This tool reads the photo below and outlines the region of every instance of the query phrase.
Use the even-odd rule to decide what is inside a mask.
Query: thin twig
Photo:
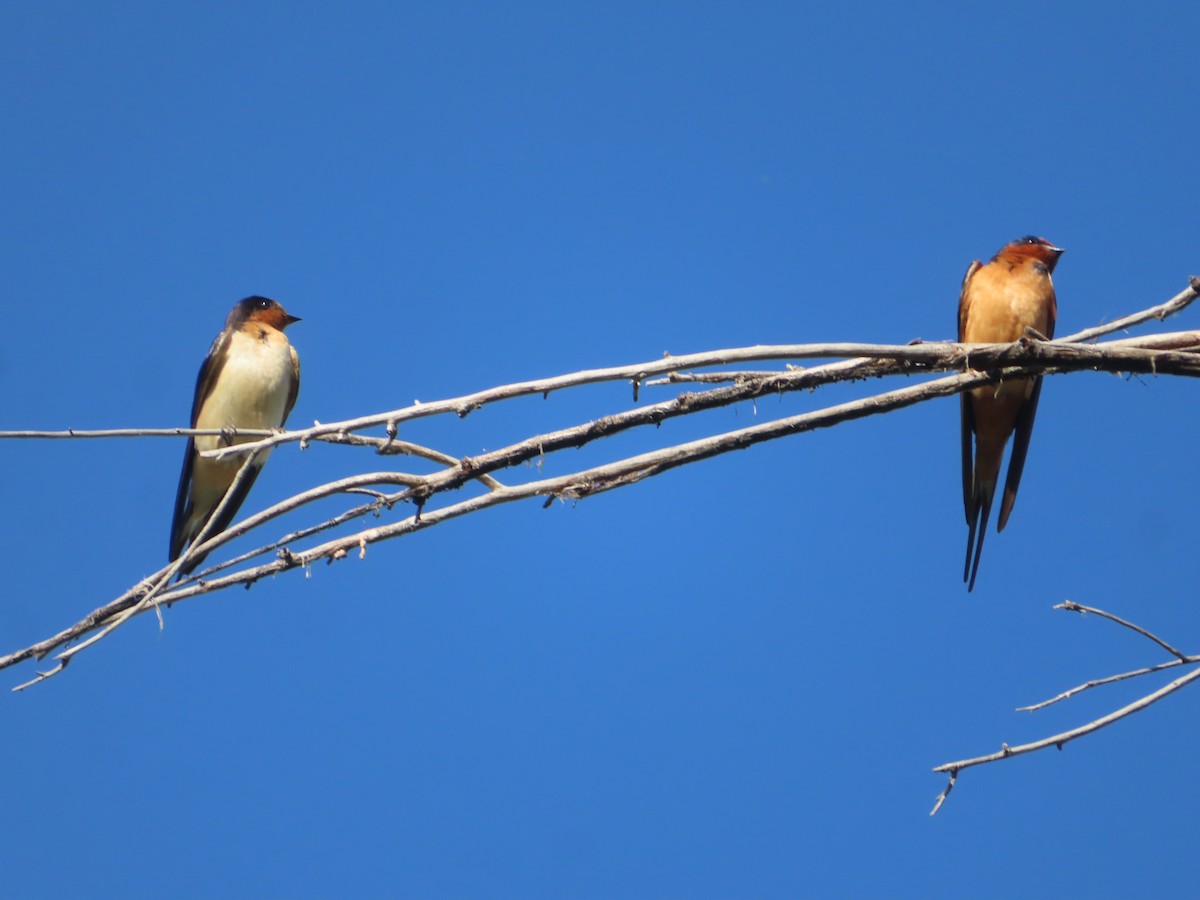
[[[1082,726],[1033,742],[1011,747],[1006,744],[994,753],[940,765],[934,768],[933,772],[950,773],[952,780],[964,769],[1026,754],[1054,746],[1060,749],[1071,741],[1094,732],[1143,710],[1200,678],[1200,669],[1196,669],[1157,690],[1123,707]]]
[[[0,431],[0,439],[88,439],[111,438],[221,436],[244,436],[269,437],[278,432],[268,429],[206,429],[184,428],[124,428],[116,429],[85,430],[81,429]]]
[[[1200,656],[1194,656],[1183,660],[1177,659],[1151,666],[1102,678],[1094,679],[1076,686],[1049,699],[1032,705],[1017,708],[1017,712],[1028,711],[1036,711],[1067,699],[1092,688],[1157,672],[1187,664],[1192,664],[1200,662]]]
[[[1134,313],[1105,324],[1082,330],[1060,340],[1078,342],[1091,341],[1098,337],[1121,330],[1126,330],[1151,320],[1161,321],[1180,312],[1193,302],[1200,294],[1200,279],[1196,276],[1189,276],[1189,287],[1166,302],[1142,311]]]
[[[1115,615],[1099,609],[1086,606],[1067,600],[1060,604],[1055,605],[1053,609],[1062,609],[1083,614],[1093,614],[1128,628],[1143,636],[1157,644],[1167,652],[1176,657],[1182,662],[1191,662],[1192,658],[1155,635],[1137,625]]]
[[[951,772],[946,786],[936,799],[935,803],[929,815],[934,816],[939,811],[955,785],[957,780],[957,772]]]
[[[175,575],[195,555],[197,550],[214,530],[217,522],[251,472],[254,460],[260,455],[260,451],[251,451],[247,455],[221,499],[200,531],[189,543],[182,553],[166,568],[161,576],[155,579],[138,601],[115,617],[89,638],[57,655],[55,668],[37,674],[35,678],[12,689],[19,691],[49,678],[63,671],[76,654],[104,638],[127,620],[146,610]],[[161,629],[165,624],[159,610],[159,624]]]
[[[461,461],[458,457],[412,442],[399,440],[394,437],[378,437],[355,434],[334,433],[317,437],[316,439],[336,444],[373,447],[380,456],[405,455],[414,456],[449,466],[458,465]],[[499,482],[487,475],[482,475],[477,479],[491,489],[496,489],[502,486]]]
[[[411,489],[425,486],[430,476],[426,476],[397,472],[371,472],[347,477],[308,489],[235,523],[205,543],[203,548],[206,555],[228,542],[282,515],[319,500],[375,484],[395,484]],[[230,561],[191,575],[186,580],[203,581],[209,573],[226,568],[234,561]],[[315,529],[298,534],[292,540],[298,539],[345,521],[338,515]],[[275,545],[257,549],[243,557],[248,558],[259,555],[287,542],[283,539]],[[379,508],[382,504],[378,500],[361,508],[364,512]]]
[[[937,800],[931,814],[935,814],[942,805],[954,784],[959,772],[968,767],[992,762],[1054,746],[1061,750],[1067,742],[1100,729],[1142,710],[1200,677],[1200,669],[1196,669],[1162,688],[1086,725],[1037,741],[1015,747],[1004,744],[999,752],[936,767],[934,772],[950,772],[950,782]],[[1083,614],[1093,614],[1129,629],[1151,641],[1175,657],[1173,661],[1086,682],[1045,701],[1018,709],[1018,711],[1030,711],[1044,708],[1094,687],[1128,679],[1182,665],[1190,665],[1200,662],[1200,655],[1184,654],[1173,646],[1144,628],[1106,611],[1067,600],[1053,607]]]

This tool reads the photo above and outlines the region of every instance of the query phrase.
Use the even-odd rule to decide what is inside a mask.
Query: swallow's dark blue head
[[[238,328],[247,322],[261,322],[282,331],[289,325],[301,319],[288,313],[278,302],[262,296],[255,295],[243,299],[236,303],[227,318],[226,327],[232,329]]]

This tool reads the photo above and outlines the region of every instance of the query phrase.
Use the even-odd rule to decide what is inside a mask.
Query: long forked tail
[[[971,509],[968,518],[969,532],[963,579],[968,585],[968,592],[972,592],[977,574],[983,545],[995,491],[995,483],[981,484],[977,481],[974,486]]]

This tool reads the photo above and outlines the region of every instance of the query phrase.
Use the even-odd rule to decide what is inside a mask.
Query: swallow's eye
[[[270,309],[272,305],[272,301],[266,298],[258,298],[255,305],[257,309],[264,310]]]

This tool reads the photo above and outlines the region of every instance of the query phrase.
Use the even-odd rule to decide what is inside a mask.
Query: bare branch
[[[931,816],[940,809],[953,786],[960,771],[969,767],[993,762],[1055,746],[1061,749],[1067,742],[1098,730],[1142,710],[1200,677],[1200,668],[1179,678],[1162,688],[1086,725],[1037,741],[1014,747],[1003,744],[1000,751],[994,753],[935,767],[934,772],[950,772],[950,782],[936,801]],[[1200,662],[1200,655],[1184,654],[1165,641],[1143,628],[1106,611],[1065,600],[1053,608],[1083,613],[1091,613],[1127,628],[1145,637],[1176,657],[1172,661],[1083,683],[1050,699],[1031,706],[1022,707],[1017,711],[1029,711],[1041,709],[1094,687],[1128,679],[1182,665],[1190,665]]]
[[[1004,743],[1000,750],[991,754],[939,765],[932,771],[949,773],[953,781],[962,770],[975,766],[1015,757],[1054,746],[1060,749],[1071,741],[1101,729],[1147,708],[1167,696],[1186,686],[1200,677],[1200,669],[1196,669],[1155,691],[1123,707],[1082,726],[1033,742],[1011,747]]]
[[[1053,607],[1055,609],[1062,609],[1083,614],[1093,614],[1121,625],[1138,633],[1157,644],[1167,652],[1176,657],[1182,662],[1191,662],[1193,659],[1150,632],[1126,620],[1105,611],[1092,607],[1085,606],[1068,600]]]
[[[224,494],[203,527],[181,553],[164,571],[134,605],[120,613],[87,640],[64,651],[57,656],[57,664],[53,669],[38,673],[34,679],[15,687],[13,691],[20,691],[63,671],[75,655],[105,637],[130,618],[146,610],[180,569],[196,554],[197,547],[201,546],[213,531],[222,514],[253,469],[253,462],[260,455],[260,451],[251,451],[247,455]],[[160,628],[164,625],[159,612]]]
[[[517,487],[495,489],[492,493],[385,527],[369,529],[297,554],[287,552],[284,562],[267,564],[226,577],[202,582],[205,592],[234,584],[249,583],[271,573],[347,552],[361,545],[396,537],[475,510],[536,496],[552,495],[565,499],[577,499],[623,486],[686,464],[781,437],[887,412],[1004,377],[1015,377],[1043,370],[1028,366],[1002,370],[998,373],[976,372],[952,376],[666,448],[557,478],[531,482]],[[685,394],[666,402],[530,439],[490,453],[463,459],[458,465],[428,476],[376,473],[344,479],[306,491],[240,522],[198,547],[206,553],[269,520],[322,497],[369,484],[394,483],[409,485],[408,489],[386,499],[387,506],[406,500],[423,503],[431,495],[455,488],[482,474],[564,448],[575,446],[638,424],[651,424],[671,417],[773,391],[802,389],[817,369],[782,373],[760,384],[728,386],[697,395]],[[55,637],[0,658],[0,669],[45,653],[104,624],[109,616],[125,611],[141,594],[140,584]],[[380,508],[377,501],[335,518],[340,521]],[[159,599],[168,605],[195,592],[173,590]]]
[[[1088,681],[1061,693],[1047,700],[1028,706],[1018,707],[1017,711],[1035,711],[1062,701],[1089,689],[1182,665],[1192,664],[1200,662],[1200,655],[1189,655],[1184,653],[1150,632],[1124,619],[1100,609],[1086,606],[1070,601],[1065,601],[1052,607],[1086,614],[1090,613],[1114,622],[1132,630],[1154,642],[1177,658],[1173,661]]]
[[[461,462],[459,458],[422,445],[396,439],[394,435],[383,438],[353,434],[334,433],[320,436],[315,439],[337,444],[371,447],[380,455],[409,455],[450,466],[457,465]],[[489,476],[480,475],[478,480],[493,490],[503,486]]]
[[[1200,662],[1200,655],[1182,660],[1177,659],[1159,664],[1115,675],[1088,681],[1061,693],[1047,700],[1028,706],[1018,707],[1016,711],[1036,711],[1067,699],[1088,689],[1161,671],[1186,664]]]
[[[896,346],[851,343],[760,346],[708,352],[513,384],[439,402],[288,432],[239,432],[263,435],[263,439],[205,453],[206,457],[246,452],[288,442],[318,440],[370,448],[380,455],[410,454],[437,462],[444,468],[428,475],[378,471],[317,486],[255,514],[195,547],[205,554],[285,513],[338,493],[366,494],[373,499],[196,575],[159,594],[173,573],[168,566],[56,636],[0,658],[0,668],[47,654],[96,630],[101,633],[59,657],[66,660],[148,606],[151,600],[165,605],[235,584],[250,584],[262,576],[318,561],[343,559],[356,547],[362,555],[369,544],[399,536],[485,508],[536,496],[574,500],[633,483],[673,468],[777,438],[885,412],[989,382],[1035,374],[1058,374],[1079,369],[1200,376],[1200,332],[1184,332],[1088,345],[1072,343],[1177,312],[1197,297],[1195,285],[1163,305],[1053,342],[1026,339],[1003,345],[916,344]],[[460,458],[395,439],[400,422],[438,414],[465,415],[488,402],[604,381],[629,380],[636,386],[655,374],[705,382],[735,379],[732,384],[692,393],[534,437],[477,456]],[[497,482],[490,473],[633,428],[658,425],[667,419],[757,398],[870,377],[956,370],[962,373],[657,450],[582,471],[508,487]],[[362,530],[297,553],[287,545],[369,514],[376,515],[400,502],[414,502],[418,513],[399,522]],[[701,378],[680,369],[758,360],[841,357],[851,358],[804,369],[792,367],[780,372],[714,373]],[[125,430],[97,432],[6,432],[0,438],[52,434],[57,437],[152,435],[177,436],[198,433],[189,429]],[[428,510],[432,498],[479,479],[491,493]],[[211,576],[276,549],[279,559],[216,577]],[[354,434],[357,430],[382,425],[387,430],[384,438]],[[396,493],[378,490],[380,485],[398,485]]]
[[[461,417],[489,403],[536,394],[547,396],[555,390],[608,381],[631,381],[639,385],[650,377],[676,371],[742,362],[807,358],[852,358],[850,365],[873,359],[887,359],[927,366],[937,361],[947,368],[966,368],[966,352],[954,344],[913,344],[900,346],[853,343],[826,343],[801,345],[770,345],[703,352],[632,365],[588,370],[567,375],[516,383],[463,396],[339,422],[316,425],[239,446],[254,449],[272,447],[284,442],[312,440],[323,434],[347,433],[381,425],[393,428],[404,421],[435,415],[452,413]],[[1088,340],[1153,319],[1162,319],[1180,312],[1200,296],[1200,281],[1193,279],[1189,287],[1166,302],[1107,324],[1058,339],[1051,346]],[[1012,345],[977,345],[981,349],[969,348],[970,355],[987,359],[987,351],[1030,345],[1023,340]],[[213,456],[226,455],[224,450],[212,451]],[[1006,363],[1016,365],[1020,361],[1005,359]],[[952,365],[950,359],[959,359],[959,366]],[[1189,346],[1196,346],[1197,339],[1193,338]]]
[[[1200,279],[1196,276],[1189,276],[1189,287],[1169,300],[1154,307],[1120,318],[1109,323],[1080,331],[1061,339],[1068,342],[1078,342],[1091,341],[1098,337],[1120,330],[1126,330],[1154,319],[1160,321],[1180,312],[1193,302],[1200,294]]]
[[[1193,278],[1188,288],[1161,305],[1049,342],[1033,334],[1011,344],[912,343],[905,345],[838,343],[766,345],[709,351],[504,385],[458,397],[291,431],[237,430],[236,435],[256,440],[203,453],[207,457],[254,453],[286,443],[320,441],[372,450],[379,456],[413,455],[442,467],[432,473],[370,472],[315,486],[246,518],[216,536],[203,531],[180,558],[56,635],[0,658],[0,669],[57,652],[55,666],[13,689],[18,691],[61,672],[73,658],[137,615],[183,601],[288,570],[344,560],[355,550],[361,560],[370,545],[409,534],[476,512],[524,499],[573,501],[635,483],[681,466],[772,440],[883,413],[1004,379],[1085,371],[1200,377],[1200,331],[1185,331],[1093,343],[1097,338],[1178,313],[1200,296],[1200,279]],[[610,381],[629,381],[637,404],[640,386],[697,385],[696,391],[518,441],[494,451],[462,458],[397,438],[399,424],[435,415],[465,416],[482,406],[508,399]],[[497,482],[492,473],[537,460],[559,451],[582,446],[621,432],[765,397],[871,378],[934,373],[955,373],[858,399],[653,450],[605,464],[510,485]],[[191,555],[209,552],[286,514],[342,493],[355,505],[171,585],[171,580]],[[931,813],[941,809],[964,769],[1068,743],[1132,715],[1200,677],[1198,668],[1164,687],[1087,724],[1046,738],[934,768],[950,776]],[[1175,657],[1172,661],[1090,681],[1022,710],[1041,709],[1094,687],[1200,661],[1140,627],[1111,614],[1068,601],[1055,608],[1098,615],[1137,632]],[[226,431],[171,428],[0,432],[0,439],[166,437],[230,434]],[[367,515],[379,517],[405,501],[415,505],[413,515],[345,533],[332,532]],[[693,370],[758,362],[785,362],[786,369],[700,372]],[[450,503],[445,495],[474,481],[488,490]],[[291,546],[317,534],[330,536],[317,546],[294,550]],[[835,360],[804,368],[788,362],[803,359]],[[384,437],[358,433],[381,426]],[[276,557],[256,564],[252,560],[271,552]]]
[[[111,438],[218,436],[236,436],[243,435],[269,437],[277,433],[267,429],[204,429],[182,428],[124,428],[119,429],[84,430],[73,429],[42,431],[34,430],[0,431],[0,439],[88,439]]]

